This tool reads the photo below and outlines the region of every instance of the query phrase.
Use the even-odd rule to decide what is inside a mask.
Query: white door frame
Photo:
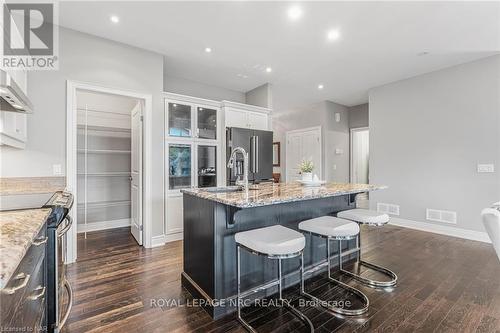
[[[67,263],[72,263],[76,261],[77,255],[77,195],[76,191],[77,185],[77,123],[76,104],[77,100],[76,95],[77,90],[84,90],[102,93],[106,93],[125,96],[140,99],[144,101],[143,119],[143,143],[144,147],[143,158],[143,177],[144,181],[143,186],[143,230],[144,246],[148,248],[152,247],[152,156],[152,94],[145,93],[117,88],[107,87],[96,84],[71,80],[67,80],[66,100],[67,98],[66,112],[66,187],[74,196],[74,209],[71,210],[70,214],[74,222],[69,232],[67,247]]]
[[[314,126],[316,127],[311,127],[293,130],[287,131],[285,134],[285,173],[284,178],[287,183],[288,181],[287,177],[288,173],[289,161],[288,157],[289,155],[287,149],[288,151],[288,143],[289,135],[291,134],[295,134],[303,132],[316,131],[318,131],[320,140],[319,144],[320,146],[320,155],[319,176],[322,180],[323,178],[323,143],[322,130],[322,126]]]
[[[349,164],[350,162],[350,169],[349,167],[350,173],[349,180],[352,184],[353,182],[353,177],[354,173],[353,164],[353,133],[367,130],[369,131],[369,127],[358,127],[356,128],[351,128],[350,131],[350,146],[349,151],[350,159]]]

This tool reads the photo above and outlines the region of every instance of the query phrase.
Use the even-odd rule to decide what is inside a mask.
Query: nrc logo
[[[50,56],[54,54],[54,5],[51,3],[3,3],[3,10],[4,33],[3,40],[3,52],[4,56]]]

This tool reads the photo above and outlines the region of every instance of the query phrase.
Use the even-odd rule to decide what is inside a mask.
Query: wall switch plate
[[[477,172],[480,173],[493,173],[494,171],[494,164],[477,164]]]
[[[62,168],[61,164],[54,164],[53,167],[53,174],[54,176],[58,176],[62,175]]]
[[[336,150],[335,148],[335,154],[339,155],[342,154],[343,154],[343,149],[341,149],[337,148]]]
[[[337,165],[335,164],[333,164],[333,170],[336,170],[337,169]]]

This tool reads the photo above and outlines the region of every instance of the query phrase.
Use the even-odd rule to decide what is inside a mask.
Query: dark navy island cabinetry
[[[280,225],[297,230],[298,223],[304,220],[326,215],[333,215],[339,211],[354,208],[354,198],[356,194],[385,188],[380,186],[357,184],[329,184],[315,188],[303,187],[297,183],[288,184],[263,184],[247,191],[238,191],[233,188],[189,189],[183,191],[184,222],[184,267],[182,275],[182,284],[197,298],[204,299],[208,305],[205,308],[213,318],[219,318],[235,310],[234,305],[237,290],[236,277],[236,246],[234,238],[235,233],[273,225]],[[243,252],[241,271],[244,283],[241,288],[246,289],[264,284],[276,278],[277,274],[276,263],[262,256],[256,256]],[[326,255],[326,243],[315,237],[306,236],[305,266],[325,261]],[[299,282],[299,259],[283,262],[284,286],[289,286]],[[356,247],[355,240],[345,242],[343,251],[347,253]],[[337,249],[333,249],[331,254],[336,255]],[[270,288],[270,293],[276,292]]]

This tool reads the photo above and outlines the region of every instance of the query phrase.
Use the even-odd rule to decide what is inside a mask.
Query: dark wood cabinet
[[[2,310],[1,323],[1,328],[12,330],[20,330],[28,332],[33,332],[46,331],[46,289],[47,285],[46,268],[47,229],[45,224],[42,229],[34,240],[14,273],[6,285],[2,290],[0,296],[0,306]]]

